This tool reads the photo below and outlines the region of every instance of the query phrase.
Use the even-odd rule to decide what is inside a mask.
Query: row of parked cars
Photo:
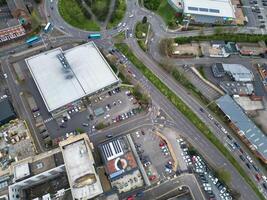
[[[192,155],[192,160],[194,167],[195,172],[197,173],[201,182],[204,190],[207,194],[210,200],[220,199],[225,200],[232,200],[232,198],[226,187],[223,183],[219,181],[217,177],[214,176],[214,175],[208,167],[203,159],[198,155],[194,155],[193,157]]]
[[[261,28],[265,28],[265,24],[264,17],[261,15],[261,9],[259,8],[258,1],[256,0],[251,0],[249,3],[253,6],[251,7],[252,11],[258,14],[257,17],[258,18],[260,23],[261,23],[259,27]],[[260,0],[262,1],[262,5],[265,6],[267,6],[267,0]],[[262,13],[263,14],[265,14],[265,12]]]

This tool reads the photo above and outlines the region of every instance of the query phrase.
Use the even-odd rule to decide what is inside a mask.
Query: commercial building
[[[169,0],[169,4],[178,12],[180,10],[182,5],[183,14],[190,20],[190,23],[197,23],[218,24],[227,24],[232,23],[235,18],[235,10],[230,0],[185,0],[181,1]]]
[[[0,43],[7,42],[7,41],[15,39],[26,35],[26,32],[24,28],[19,22],[17,19],[10,19],[6,24],[6,26],[2,29],[0,31]]]
[[[102,143],[99,147],[103,162],[104,162],[105,170],[111,183],[112,187],[117,189],[119,193],[127,192],[132,190],[143,186],[144,182],[133,153],[131,150],[130,144],[125,136],[123,137],[115,138],[109,141]]]
[[[86,199],[91,199],[97,196],[103,192],[103,191],[98,174],[96,172],[94,159],[91,150],[91,145],[88,137],[85,133],[74,137],[71,137],[67,140],[62,141],[59,145],[63,156],[70,186],[73,198],[73,199],[77,199],[81,200]]]
[[[92,153],[92,147],[88,137],[85,133],[77,136],[71,136],[66,140],[59,143],[60,147],[38,155],[30,157],[15,163],[10,169],[8,174],[6,174],[0,178],[0,182],[3,177],[9,177],[9,181],[8,194],[10,200],[31,199],[47,199],[82,200],[87,199],[85,200],[93,199],[103,192],[99,177],[96,172],[94,160]]]
[[[244,66],[240,64],[222,64],[224,69],[229,76],[235,81],[246,82],[250,82],[254,80],[254,76],[252,72]]]
[[[225,95],[220,98],[216,101],[216,103],[229,119],[231,128],[235,131],[241,140],[254,152],[256,156],[260,159],[266,164],[267,164],[267,138],[265,134],[251,121],[241,108],[229,95]]]
[[[3,125],[16,118],[16,114],[12,105],[10,101],[6,98],[2,100],[0,100],[0,126]]]
[[[36,55],[25,60],[29,70],[42,97],[48,111],[52,113],[55,116],[80,103],[82,98],[102,93],[103,91],[111,89],[117,86],[119,82],[118,78],[93,42],[87,43],[65,51],[60,48],[55,49]]]
[[[212,65],[212,71],[214,76],[218,78],[225,76],[227,74],[234,80],[232,81],[243,82],[250,82],[254,80],[254,76],[252,72],[244,66],[240,64],[232,64],[214,63],[216,64]]]

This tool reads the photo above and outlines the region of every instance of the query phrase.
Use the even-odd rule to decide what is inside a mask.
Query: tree
[[[144,24],[147,23],[147,17],[145,15],[142,20],[143,25]]]

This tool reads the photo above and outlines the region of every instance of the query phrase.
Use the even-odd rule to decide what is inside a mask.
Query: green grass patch
[[[148,31],[149,25],[149,23],[146,23],[138,22],[135,27],[135,34],[136,38],[141,39],[147,38],[146,37]]]
[[[178,23],[181,23],[182,19],[182,14],[177,14],[175,10],[170,6],[167,0],[144,0],[144,7],[150,10],[154,11],[159,15],[161,16],[163,20],[169,28],[174,29],[178,27]]]
[[[125,14],[126,10],[126,0],[116,0],[115,6],[113,11],[111,15],[111,17],[109,21],[108,26],[109,29],[114,27],[118,25],[122,20]]]
[[[110,0],[96,0],[98,1],[94,1],[92,4],[88,4],[89,7],[91,7],[92,11],[98,20],[102,21],[106,21],[105,20],[107,17],[109,10]],[[90,0],[89,2],[91,2]]]
[[[175,38],[175,42],[179,44],[183,44],[192,42],[193,41],[203,41],[220,40],[236,42],[250,42],[252,43],[262,41],[267,41],[267,35],[261,35],[243,34],[238,34],[224,33],[222,34],[218,34],[203,36],[205,35],[198,36],[180,37]]]
[[[224,146],[213,134],[209,129],[197,116],[175,93],[171,90],[151,71],[133,54],[129,47],[125,44],[116,44],[116,46],[124,55],[128,57],[128,58],[159,91],[165,96],[166,96],[171,103],[201,132],[205,135],[208,140],[215,145],[220,152],[227,158],[240,174],[255,192],[259,198],[263,200],[265,199],[256,186],[253,181],[249,178],[244,170]]]
[[[89,19],[89,15],[85,15],[85,10],[84,12],[75,0],[59,0],[58,4],[59,8],[59,12],[60,14],[66,22],[75,27],[86,30],[91,31],[99,31],[100,29],[96,22],[92,21],[94,20]]]
[[[120,33],[114,37],[115,43],[119,43],[123,42],[124,39],[125,41],[125,32],[124,31]]]
[[[203,78],[207,79],[205,74],[204,67],[205,66],[201,66],[197,68],[197,69]]]

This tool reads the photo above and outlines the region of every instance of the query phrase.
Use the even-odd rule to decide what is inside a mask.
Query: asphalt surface
[[[151,83],[145,79],[135,67],[130,64],[130,67],[136,75],[136,79],[142,83],[146,83],[154,104],[164,110],[171,119],[175,122],[175,126],[182,134],[185,137],[196,147],[213,166],[219,167],[223,166],[232,174],[232,186],[242,194],[242,199],[258,199],[255,194],[235,169],[213,145],[179,112],[175,108]],[[143,63],[151,69],[156,75],[186,103],[211,129],[215,133],[218,131],[212,122],[198,110],[203,106],[192,97],[180,86],[176,82],[157,66],[152,57],[144,53],[139,47],[134,38],[128,38],[127,41],[133,51]],[[183,36],[191,36],[198,35],[199,31],[172,32],[167,29],[160,17],[159,17],[151,12],[137,6],[137,1],[127,1],[127,11],[123,22],[126,22],[128,28],[133,30],[136,22],[142,20],[143,16],[147,16],[149,21],[152,25],[152,29],[155,34],[151,45],[156,51],[157,44],[160,38]],[[71,40],[86,40],[89,32],[80,30],[69,25],[60,17],[57,9],[50,10],[50,1],[45,1],[45,6],[44,8],[50,22],[56,27],[66,33],[66,36],[56,37],[54,43],[59,45]],[[143,126],[150,126],[153,124],[150,118],[144,117],[144,119],[139,119],[135,121],[123,124],[101,132],[90,135],[91,140],[96,144],[105,139],[107,134],[111,132],[116,135],[120,135]],[[6,63],[3,71],[9,74],[8,83],[15,102],[15,107],[22,109],[18,111],[23,118],[27,119],[31,119],[26,108],[17,105],[23,105],[23,101],[22,101],[14,81]],[[96,41],[97,45],[107,48],[112,44],[111,37],[119,33],[115,29],[110,30],[105,30],[101,32],[104,40]],[[23,44],[16,47],[12,47],[7,50],[0,52],[4,62],[8,62],[7,58],[8,52],[12,50],[21,51],[27,49],[27,45]],[[172,61],[181,64],[189,63],[211,62],[209,58],[200,58],[202,59],[182,60],[174,60]],[[204,34],[212,34],[215,30],[212,28],[207,28],[204,32]],[[239,28],[239,32],[250,32],[251,28]],[[127,17],[131,14],[135,14],[133,18]],[[52,4],[57,4],[57,0],[54,0]],[[261,33],[260,29],[258,32]]]

